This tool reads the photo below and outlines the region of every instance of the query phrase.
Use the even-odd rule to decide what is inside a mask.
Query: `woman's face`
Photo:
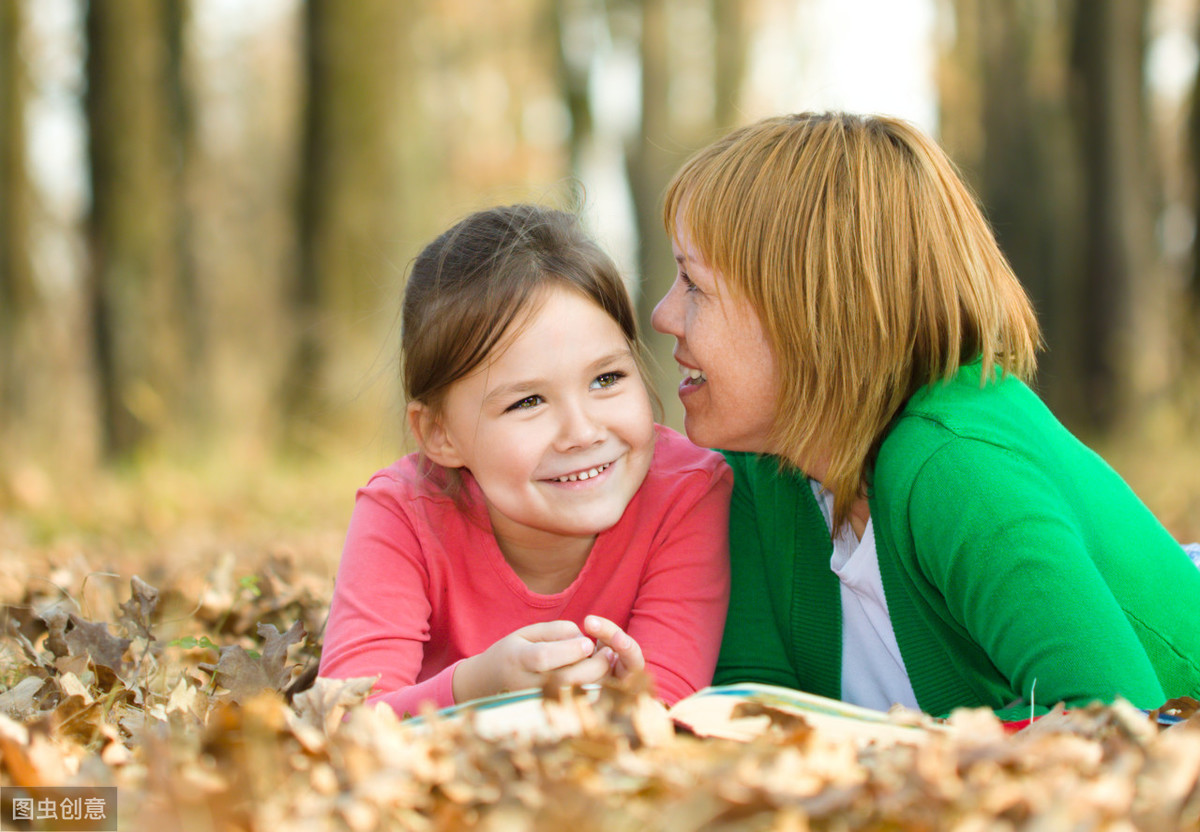
[[[776,360],[756,312],[746,300],[734,296],[722,276],[707,266],[691,241],[687,227],[681,221],[676,224],[677,238],[672,242],[678,271],[672,287],[653,311],[652,322],[654,329],[677,338],[674,355],[683,376],[678,392],[686,411],[685,429],[690,440],[701,446],[762,453],[774,452],[768,439],[773,426],[777,392]]]

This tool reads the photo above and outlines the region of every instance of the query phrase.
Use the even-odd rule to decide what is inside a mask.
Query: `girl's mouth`
[[[561,483],[574,482],[587,480],[598,476],[609,468],[614,463],[608,462],[601,465],[551,479],[548,481]]]

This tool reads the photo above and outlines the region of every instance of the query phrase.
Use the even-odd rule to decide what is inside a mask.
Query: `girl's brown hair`
[[[976,201],[943,151],[913,126],[898,119],[837,113],[805,113],[767,119],[733,132],[694,155],[670,182],[663,213],[668,233],[676,238],[681,222],[708,265],[754,307],[778,359],[779,387],[771,445],[783,459],[804,470],[806,460],[829,459],[823,485],[835,495],[835,529],[847,520],[852,503],[863,495],[872,459],[892,419],[918,387],[954,376],[961,365],[981,357],[985,381],[996,367],[1028,381],[1034,373],[1040,333],[1032,305],[1004,257]]]
[[[401,318],[402,383],[408,402],[421,402],[433,415],[439,413],[450,385],[476,370],[534,307],[542,290],[552,286],[571,287],[598,305],[618,324],[641,370],[643,361],[634,309],[615,263],[584,231],[574,214],[529,204],[493,207],[467,216],[428,244],[413,262],[405,290]],[[455,491],[455,472],[445,472],[448,490]]]

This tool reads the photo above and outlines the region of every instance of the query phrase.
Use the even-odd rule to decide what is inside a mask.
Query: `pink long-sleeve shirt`
[[[482,652],[515,630],[533,623],[564,619],[582,626],[585,615],[596,614],[612,620],[640,644],[659,697],[669,704],[710,683],[719,648],[729,596],[728,508],[733,476],[719,454],[696,447],[674,431],[660,426],[650,471],[617,524],[598,535],[581,572],[564,591],[547,596],[529,590],[505,560],[491,531],[481,492],[469,473],[464,473],[466,511],[420,476],[414,454],[375,474],[358,493],[335,586],[319,675],[340,678],[381,675],[374,696],[402,713],[416,713],[424,701],[441,708],[453,704],[452,678],[456,662]]]

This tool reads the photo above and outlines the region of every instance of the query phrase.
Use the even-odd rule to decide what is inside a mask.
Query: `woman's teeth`
[[[553,479],[558,482],[572,482],[589,479],[597,476],[611,466],[612,463],[606,463],[600,466],[576,473],[571,474]]]
[[[701,384],[707,381],[706,374],[701,370],[694,368],[686,367],[679,365],[680,372],[693,384]]]

